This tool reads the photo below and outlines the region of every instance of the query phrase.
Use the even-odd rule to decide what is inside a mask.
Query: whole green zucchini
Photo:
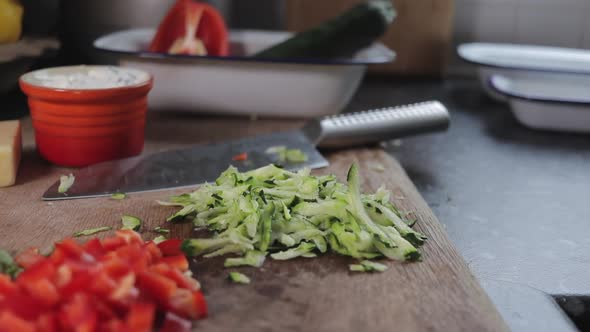
[[[253,56],[261,58],[336,58],[347,57],[370,45],[385,33],[395,17],[396,13],[390,0],[372,0],[354,6],[342,14],[311,29],[297,34],[293,37],[283,42],[262,51]]]

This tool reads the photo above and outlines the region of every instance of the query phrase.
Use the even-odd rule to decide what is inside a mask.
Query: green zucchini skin
[[[385,33],[395,17],[396,13],[390,0],[373,0],[354,6],[342,14],[311,29],[297,34],[293,37],[283,42],[262,51],[253,56],[260,58],[337,58],[348,57],[371,44]]]

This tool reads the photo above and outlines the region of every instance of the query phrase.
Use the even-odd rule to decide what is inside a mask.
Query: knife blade
[[[144,156],[139,156],[97,164],[73,172],[75,182],[66,193],[58,193],[59,181],[52,185],[43,196],[43,200],[58,200],[107,196],[117,192],[130,193],[188,187],[214,180],[231,165],[242,171],[249,170],[279,162],[277,155],[267,153],[268,148],[279,145],[294,149],[299,149],[307,155],[307,161],[302,163],[281,163],[283,167],[294,171],[306,167],[314,169],[329,166],[328,161],[318,152],[317,147],[338,147],[358,145],[422,133],[444,130],[448,127],[450,119],[447,109],[438,101],[408,105],[334,116],[311,121],[300,130],[267,134],[226,142],[204,145],[198,145],[184,149],[166,151]],[[233,160],[234,156],[247,152],[248,160],[241,161]]]

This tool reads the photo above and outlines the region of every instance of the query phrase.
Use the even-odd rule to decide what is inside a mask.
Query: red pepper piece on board
[[[48,313],[46,314],[40,315],[36,322],[37,330],[37,331],[50,332],[58,332],[58,326],[57,317],[52,313]]]
[[[62,330],[71,331],[86,331],[90,332],[95,331],[98,320],[98,316],[96,310],[92,307],[90,299],[86,294],[78,293],[68,302],[63,305],[57,315]]]
[[[31,297],[44,306],[48,307],[52,307],[58,303],[60,299],[60,295],[57,289],[54,284],[50,282],[47,278],[43,278],[36,280],[30,280],[29,282],[23,283],[22,288],[24,288]]]
[[[185,255],[181,254],[182,255],[178,255],[163,257],[161,260],[162,262],[178,269],[183,272],[188,270],[189,268],[189,263]]]
[[[16,292],[17,292],[18,288],[17,287],[8,275],[2,274],[0,274],[0,296],[9,297]]]
[[[39,249],[35,247],[31,247],[17,255],[15,258],[16,263],[23,268],[28,268],[34,265],[45,258],[44,256],[40,254]]]
[[[131,306],[127,315],[126,320],[126,325],[130,332],[149,332],[153,330],[153,326],[156,308],[156,306],[152,303],[136,303]]]
[[[178,0],[175,5],[171,8],[164,19],[159,26],[157,32],[150,45],[149,50],[151,52],[200,55],[223,56],[228,55],[229,49],[228,32],[222,16],[215,8],[207,4],[192,0]]]
[[[17,316],[9,311],[3,311],[0,315],[0,331],[7,332],[35,332],[36,330],[34,324],[24,319]]]
[[[164,323],[160,331],[163,332],[190,332],[192,327],[192,322],[177,315],[173,313],[169,312],[165,315]]]
[[[248,160],[248,155],[245,151],[244,153],[239,154],[233,157],[232,160],[235,161],[244,161]]]
[[[157,245],[151,241],[145,242],[138,233],[131,231],[117,231],[116,236],[102,240],[94,239],[82,244],[68,238],[57,243],[53,252],[47,257],[39,255],[36,249],[27,250],[20,256],[25,268],[13,281],[9,275],[0,274],[0,332],[49,332],[66,331],[99,332],[105,331],[120,332],[124,331],[135,332],[151,331],[159,321],[156,317],[168,313],[164,319],[162,331],[189,331],[192,324],[191,320],[205,318],[207,314],[207,305],[199,284],[188,272],[188,260],[182,253],[180,239],[168,240]]]
[[[160,263],[150,267],[150,270],[168,278],[172,280],[176,283],[178,287],[185,288],[194,291],[200,290],[200,283],[193,278],[184,274],[178,269],[173,268],[165,263]]]
[[[98,258],[105,254],[105,250],[101,242],[98,238],[94,238],[89,241],[84,245],[84,249],[91,255],[96,258]]]
[[[164,256],[170,256],[180,255],[184,254],[181,248],[182,240],[178,239],[170,239],[160,243],[157,245],[158,247],[161,251]]]
[[[165,277],[152,272],[145,271],[138,274],[139,287],[141,290],[155,299],[161,304],[163,305],[167,304],[170,299],[174,294],[178,288],[175,282]]]

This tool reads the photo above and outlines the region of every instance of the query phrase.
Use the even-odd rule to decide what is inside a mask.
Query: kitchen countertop
[[[515,331],[569,331],[574,329],[548,295],[567,294],[590,294],[590,173],[587,168],[590,160],[589,136],[531,131],[517,124],[506,105],[495,103],[482,94],[476,81],[469,79],[453,79],[445,81],[421,81],[373,79],[366,81],[348,109],[357,110],[435,99],[442,101],[451,110],[452,124],[447,133],[410,138],[388,144],[386,148],[400,161],[426,200],[445,227],[450,237],[494,302],[510,327]],[[2,117],[22,114],[25,109],[24,99],[14,95],[0,97],[2,104]]]
[[[388,150],[400,161],[419,190],[445,227],[450,237],[488,293],[513,331],[563,331],[574,330],[549,295],[564,294],[590,294],[590,147],[590,136],[534,131],[519,125],[513,117],[507,105],[495,102],[483,95],[477,82],[470,79],[452,79],[444,82],[402,81],[367,82],[350,107],[356,109],[414,102],[429,99],[438,99],[448,107],[452,116],[451,127],[447,133],[412,138],[388,146]]]

